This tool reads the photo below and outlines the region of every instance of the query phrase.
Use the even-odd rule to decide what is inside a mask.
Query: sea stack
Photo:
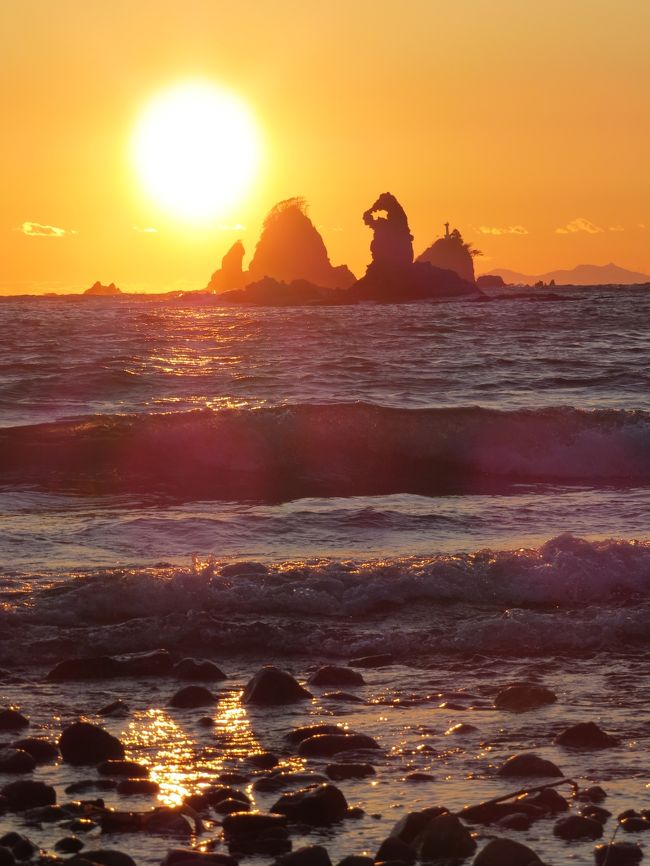
[[[462,279],[474,285],[475,279],[473,260],[474,255],[479,254],[469,244],[465,243],[459,230],[455,228],[450,232],[449,223],[445,223],[445,236],[439,238],[417,258],[417,262],[427,262],[438,268],[455,271]]]

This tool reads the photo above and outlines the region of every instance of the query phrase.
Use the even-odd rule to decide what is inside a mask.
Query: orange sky
[[[336,265],[345,262],[360,276],[368,262],[370,236],[360,216],[381,191],[393,191],[407,210],[418,253],[435,239],[447,218],[486,254],[478,263],[479,272],[502,266],[532,274],[585,262],[617,264],[650,273],[650,172],[647,153],[650,136],[650,1],[641,0],[330,0],[327,4],[299,0],[109,0],[1,0],[0,39],[2,140],[0,170],[0,293],[81,290],[99,278],[133,291],[204,287],[228,247],[240,235],[250,256],[266,211],[279,199],[304,195]],[[135,122],[147,102],[162,89],[190,77],[216,82],[237,93],[251,108],[263,133],[263,166],[251,195],[216,221],[187,225],[161,212],[145,195],[132,171],[127,145]],[[63,229],[58,236],[25,235],[24,222]],[[223,227],[243,223],[244,232]]]

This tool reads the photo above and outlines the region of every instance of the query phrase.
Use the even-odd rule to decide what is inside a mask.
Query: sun
[[[131,141],[131,151],[136,174],[147,193],[160,207],[173,216],[189,221],[208,221],[224,214],[245,196],[257,175],[260,158],[260,135],[254,119],[244,102],[228,91],[212,83],[191,81],[177,84],[163,91],[148,104],[137,121]]]

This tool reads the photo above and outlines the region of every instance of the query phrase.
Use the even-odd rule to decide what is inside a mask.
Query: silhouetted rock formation
[[[389,193],[382,193],[376,201],[363,215],[363,220],[374,232],[371,246],[372,260],[367,269],[365,275],[352,286],[347,294],[349,302],[366,300],[391,303],[450,297],[477,293],[472,274],[471,280],[463,279],[454,269],[435,266],[426,260],[413,261],[412,237],[405,212],[395,197]]]
[[[102,297],[113,296],[122,294],[121,290],[113,283],[106,285],[101,284],[101,282],[97,281],[89,288],[83,292],[84,295],[89,296],[97,296]]]
[[[449,223],[445,223],[446,230],[445,235],[437,240],[417,258],[417,262],[428,262],[436,267],[454,271],[463,279],[470,283],[475,283],[473,260],[473,255],[478,254],[468,244],[464,243],[461,234],[457,228],[449,232]]]
[[[501,276],[495,274],[481,275],[477,278],[476,283],[479,289],[503,288],[507,285]]]
[[[306,280],[293,280],[289,283],[277,280],[270,277],[266,277],[256,282],[251,283],[243,289],[235,290],[220,294],[219,300],[224,302],[265,306],[288,306],[318,304],[329,304],[344,303],[345,292],[316,285]]]
[[[241,240],[237,240],[231,247],[222,259],[221,268],[214,273],[206,289],[218,293],[243,287],[246,281],[243,274],[242,263],[245,250]]]

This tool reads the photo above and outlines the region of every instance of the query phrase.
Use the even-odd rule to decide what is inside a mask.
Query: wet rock
[[[157,677],[170,675],[172,667],[172,658],[169,652],[163,648],[149,652],[136,653],[115,657],[120,670],[119,676],[132,677]]]
[[[493,838],[487,844],[476,856],[472,862],[472,866],[531,866],[542,862],[536,853],[527,846],[515,841],[504,838]]]
[[[268,752],[263,752],[249,756],[248,762],[259,768],[268,770],[273,768],[278,765],[279,761],[277,756]]]
[[[83,857],[88,860],[94,863],[102,864],[102,866],[136,866],[135,861],[129,855],[117,850],[107,849],[98,849],[90,851],[84,851]]]
[[[33,757],[26,751],[9,747],[0,749],[0,773],[15,774],[21,774],[31,772],[36,767],[36,763]]]
[[[523,814],[533,820],[537,820],[546,814],[543,810],[533,805],[528,804],[521,799],[514,802],[494,803],[488,802],[464,808],[458,813],[460,818],[470,823],[488,825],[497,823],[515,814]]]
[[[594,804],[590,804],[579,809],[579,814],[585,817],[591,818],[604,825],[612,813],[608,810]]]
[[[311,698],[311,693],[305,689],[288,673],[273,666],[266,666],[256,673],[246,686],[242,696],[242,703],[247,704],[270,705],[281,705],[295,702]]]
[[[84,843],[78,838],[71,836],[60,838],[55,844],[55,850],[65,854],[74,854],[81,850],[84,846]]]
[[[257,812],[245,813],[239,812],[225,817],[222,823],[225,837],[230,851],[243,855],[250,854],[264,854],[272,856],[278,856],[291,850],[291,843],[288,836],[287,823],[286,817],[282,815],[266,814]]]
[[[29,753],[37,764],[51,763],[59,757],[59,750],[55,745],[43,739],[32,737],[16,740],[12,745],[16,749],[20,749]]]
[[[296,787],[304,787],[307,785],[315,783],[327,783],[328,777],[317,773],[297,772],[285,771],[283,772],[278,772],[256,779],[253,783],[253,790],[263,792],[277,792],[287,788]]]
[[[101,827],[103,833],[113,833],[144,832],[161,835],[190,836],[193,831],[191,824],[178,809],[167,807],[158,807],[149,812],[107,811],[101,814]]]
[[[238,812],[245,812],[250,811],[250,806],[248,803],[238,800],[229,798],[220,801],[213,807],[216,813],[223,815],[232,814]]]
[[[375,862],[399,861],[408,864],[413,864],[416,860],[416,852],[410,845],[398,838],[390,836],[382,842],[374,858]]]
[[[380,746],[372,737],[361,734],[320,734],[302,741],[298,748],[298,754],[302,756],[323,757],[330,757],[336,754],[364,749],[379,750]]]
[[[170,849],[162,862],[161,866],[238,866],[237,861],[232,857],[223,853],[198,851],[194,849]]]
[[[69,817],[69,812],[62,807],[57,805],[46,805],[25,810],[20,816],[26,823],[51,823],[60,822]]]
[[[28,726],[29,722],[28,718],[18,711],[12,708],[0,708],[0,731],[9,731],[20,730]]]
[[[607,748],[618,744],[618,739],[606,733],[596,724],[592,722],[587,722],[574,725],[566,729],[556,737],[555,743],[567,747],[593,750]]]
[[[310,685],[323,686],[360,686],[366,684],[363,676],[349,667],[344,667],[332,665],[326,665],[321,667],[314,673],[310,676],[308,681]]]
[[[275,862],[275,866],[332,866],[331,860],[327,851],[324,847],[316,845],[304,847],[290,853],[281,856]]]
[[[395,660],[393,655],[389,653],[384,654],[380,654],[358,657],[350,660],[347,664],[351,667],[368,668],[378,668],[394,664]]]
[[[123,759],[125,755],[124,748],[121,742],[102,728],[86,722],[76,722],[65,728],[59,740],[59,748],[65,762],[76,765],[96,764],[109,759]]]
[[[149,772],[147,767],[134,761],[124,760],[108,760],[99,764],[96,771],[101,775],[113,777],[120,777],[132,779],[141,778],[148,778]]]
[[[425,828],[415,841],[419,860],[430,860],[450,858],[465,858],[473,854],[476,848],[476,843],[467,829],[455,815],[448,814],[436,817],[429,821]]]
[[[477,732],[478,728],[473,725],[466,723],[459,723],[454,725],[445,731],[445,736],[465,736]]]
[[[404,777],[404,781],[413,782],[426,782],[435,780],[435,778],[432,774],[421,772],[415,772],[408,774]]]
[[[638,844],[626,842],[612,842],[608,844],[600,844],[595,847],[594,851],[594,855],[596,866],[637,866],[643,858],[643,852]]]
[[[543,759],[532,753],[521,753],[508,758],[498,770],[498,775],[504,777],[562,777],[563,773],[553,762]]]
[[[105,656],[88,657],[66,660],[60,663],[49,673],[47,678],[52,681],[101,680],[124,677],[166,676],[170,671],[172,666],[171,655],[165,650],[157,650],[152,652],[131,654],[117,657]]]
[[[20,841],[21,837],[22,838],[20,834],[14,831],[10,831],[4,834],[0,838],[0,846],[11,848]]]
[[[285,794],[273,805],[271,811],[285,815],[292,820],[312,826],[326,826],[342,820],[346,815],[348,808],[347,802],[341,791],[333,785],[325,784],[319,786]]]
[[[226,565],[221,568],[220,574],[224,577],[236,577],[244,575],[257,575],[268,574],[269,570],[267,566],[262,563],[256,562],[239,562]]]
[[[246,774],[234,771],[225,771],[217,776],[217,781],[227,784],[239,784],[248,782],[250,777]]]
[[[11,866],[15,863],[15,859],[9,847],[3,846],[5,845],[0,845],[0,866]]]
[[[208,728],[213,727],[215,723],[213,718],[209,716],[205,716],[198,719],[197,723],[199,726]]]
[[[30,860],[38,850],[38,847],[30,840],[26,837],[22,836],[11,846],[11,851],[15,859],[19,861],[23,861]]]
[[[89,780],[82,780],[76,783],[72,783],[65,788],[65,793],[71,795],[88,792],[93,790],[106,791],[116,789],[118,784],[115,780],[103,779],[93,779]]]
[[[341,781],[354,778],[362,778],[375,775],[375,769],[369,763],[332,763],[327,765],[325,772],[328,777],[334,781]]]
[[[569,803],[558,791],[553,788],[547,788],[533,794],[527,794],[523,796],[516,801],[525,805],[534,806],[542,810],[546,814],[554,814],[569,811]]]
[[[400,839],[410,845],[424,830],[430,821],[439,816],[449,814],[445,807],[431,807],[431,808],[416,812],[409,813],[397,822],[391,832],[389,836]]]
[[[119,718],[123,718],[129,715],[130,710],[127,704],[122,699],[118,699],[101,708],[98,712],[100,715]]]
[[[622,819],[619,823],[622,829],[626,832],[644,832],[650,829],[650,822],[645,818],[641,816],[631,816]]]
[[[520,812],[516,812],[502,818],[496,822],[497,826],[502,829],[516,831],[525,831],[529,829],[533,822],[533,819],[527,814]]]
[[[219,803],[229,799],[237,800],[249,806],[250,800],[244,792],[228,786],[213,786],[204,790],[203,793],[207,801],[210,805],[215,806]]]
[[[177,708],[197,708],[215,703],[215,697],[206,687],[193,685],[182,688],[174,694],[170,701],[170,706]]]
[[[9,784],[3,787],[0,792],[6,799],[9,811],[22,811],[41,806],[56,804],[56,792],[53,787],[42,782],[29,780],[21,780]]]
[[[577,815],[572,815],[559,819],[554,826],[553,831],[554,835],[565,840],[590,839],[601,838],[603,831],[602,824],[595,820]]]
[[[580,802],[599,803],[605,800],[607,796],[606,791],[600,786],[596,785],[583,789],[578,790],[574,796]]]
[[[136,778],[132,779],[125,779],[118,783],[116,791],[120,794],[126,796],[149,795],[155,795],[160,792],[160,787],[158,783],[149,779]]]
[[[304,741],[312,737],[323,734],[344,735],[348,732],[342,726],[330,724],[319,724],[300,727],[288,733],[284,738],[292,745],[297,745]]]
[[[198,681],[210,681],[214,682],[223,680],[227,678],[226,674],[213,662],[204,659],[184,658],[175,665],[172,670],[172,674],[180,679]]]
[[[506,710],[514,712],[524,712],[556,702],[557,698],[554,692],[545,687],[531,684],[520,684],[511,686],[503,689],[498,692],[495,698],[494,704],[497,709]]]

